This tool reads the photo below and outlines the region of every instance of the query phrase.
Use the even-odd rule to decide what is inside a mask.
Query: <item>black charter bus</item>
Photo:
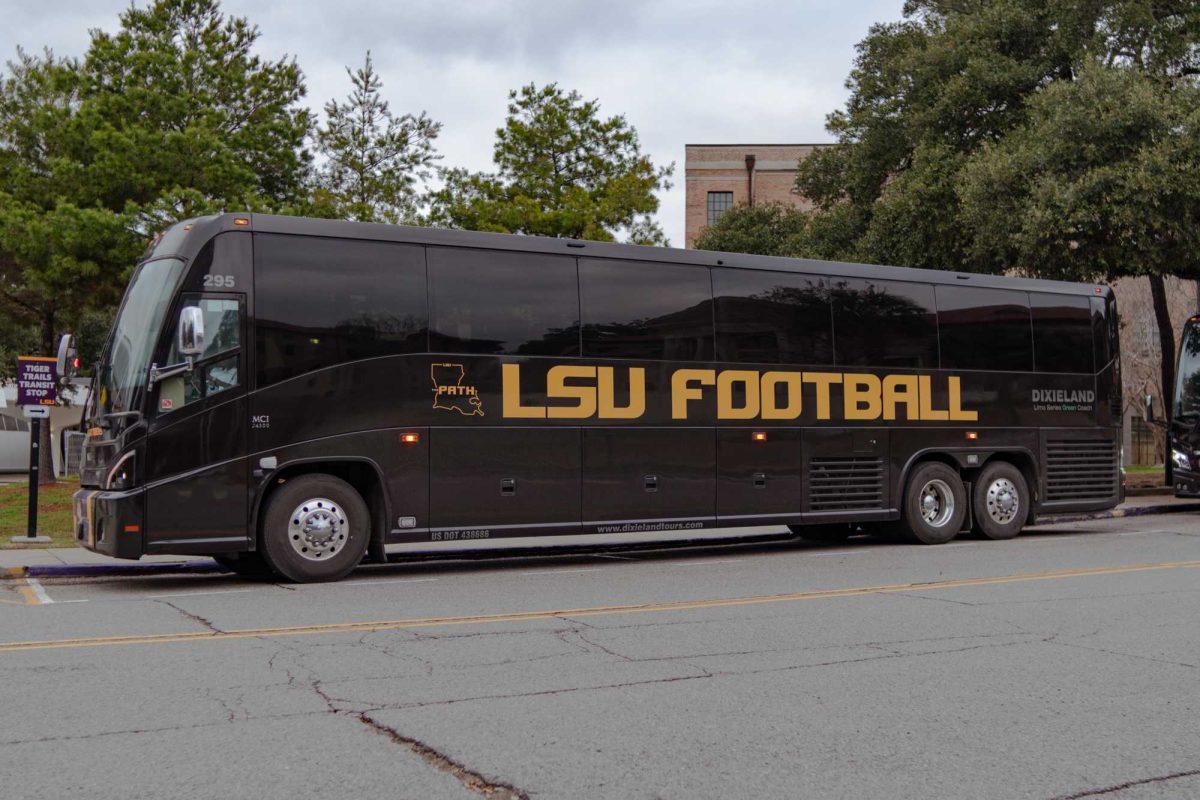
[[[845,535],[851,522],[924,543],[943,543],[966,529],[996,539],[1015,536],[1033,513],[1108,508],[1120,501],[1118,336],[1113,294],[1104,286],[555,239],[230,213],[179,223],[156,239],[133,275],[96,374],[75,521],[81,545],[123,559],[149,553],[210,554],[238,572],[269,568],[292,581],[333,579],[404,544],[572,534],[606,534],[779,524],[815,538]]]

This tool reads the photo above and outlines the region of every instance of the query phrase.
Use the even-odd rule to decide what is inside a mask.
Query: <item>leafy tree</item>
[[[326,159],[319,172],[310,212],[322,216],[372,222],[411,223],[417,221],[420,203],[417,188],[418,181],[431,177],[431,168],[438,158],[433,144],[442,126],[424,113],[395,115],[380,95],[382,84],[368,50],[363,66],[353,71],[347,69],[354,88],[346,101],[331,100],[325,106],[326,119],[316,135],[318,153]]]
[[[761,203],[754,205],[736,205],[713,224],[703,229],[695,243],[696,249],[780,256],[791,256],[804,249],[808,225],[809,215],[795,207],[781,203]]]
[[[509,94],[508,116],[503,127],[497,130],[494,151],[495,173],[471,173],[461,168],[442,171],[443,187],[434,193],[431,218],[436,224],[469,229],[610,241],[622,236],[639,244],[666,244],[665,235],[650,216],[659,208],[655,191],[668,188],[674,165],[658,168],[642,152],[636,130],[621,116],[601,118],[598,100],[585,101],[577,91],[566,92],[553,83],[540,88],[531,83]]]
[[[95,30],[83,59],[61,59],[48,52],[36,57],[20,51],[0,80],[0,315],[10,321],[6,349],[30,334],[42,354],[53,354],[57,335],[94,311],[109,314],[147,237],[180,218],[229,207],[272,208],[294,203],[303,193],[310,158],[302,146],[311,124],[309,112],[297,104],[304,93],[303,77],[292,60],[265,61],[251,53],[259,32],[244,19],[224,16],[216,0],[156,0],[147,7],[126,9],[115,34]]]

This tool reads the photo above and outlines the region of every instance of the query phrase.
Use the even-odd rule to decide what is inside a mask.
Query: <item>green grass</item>
[[[49,547],[72,547],[76,545],[73,533],[72,509],[71,504],[72,496],[79,487],[78,481],[65,480],[38,488],[38,534],[52,537]],[[24,482],[0,485],[0,548],[29,547],[34,545],[18,545],[11,542],[10,537],[18,535],[25,536],[27,529],[28,483]]]
[[[1140,474],[1164,474],[1164,465],[1131,465],[1124,468],[1126,473],[1131,475]]]

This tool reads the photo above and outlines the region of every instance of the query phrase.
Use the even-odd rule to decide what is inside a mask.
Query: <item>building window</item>
[[[711,191],[707,193],[707,224],[712,225],[718,221],[724,214],[732,208],[733,204],[733,192],[715,192]]]

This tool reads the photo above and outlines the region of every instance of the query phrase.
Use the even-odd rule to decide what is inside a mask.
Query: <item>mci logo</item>
[[[481,400],[475,385],[462,383],[466,373],[463,365],[451,363],[433,363],[431,367],[431,379],[433,386],[433,408],[457,412],[465,416],[484,416]]]

